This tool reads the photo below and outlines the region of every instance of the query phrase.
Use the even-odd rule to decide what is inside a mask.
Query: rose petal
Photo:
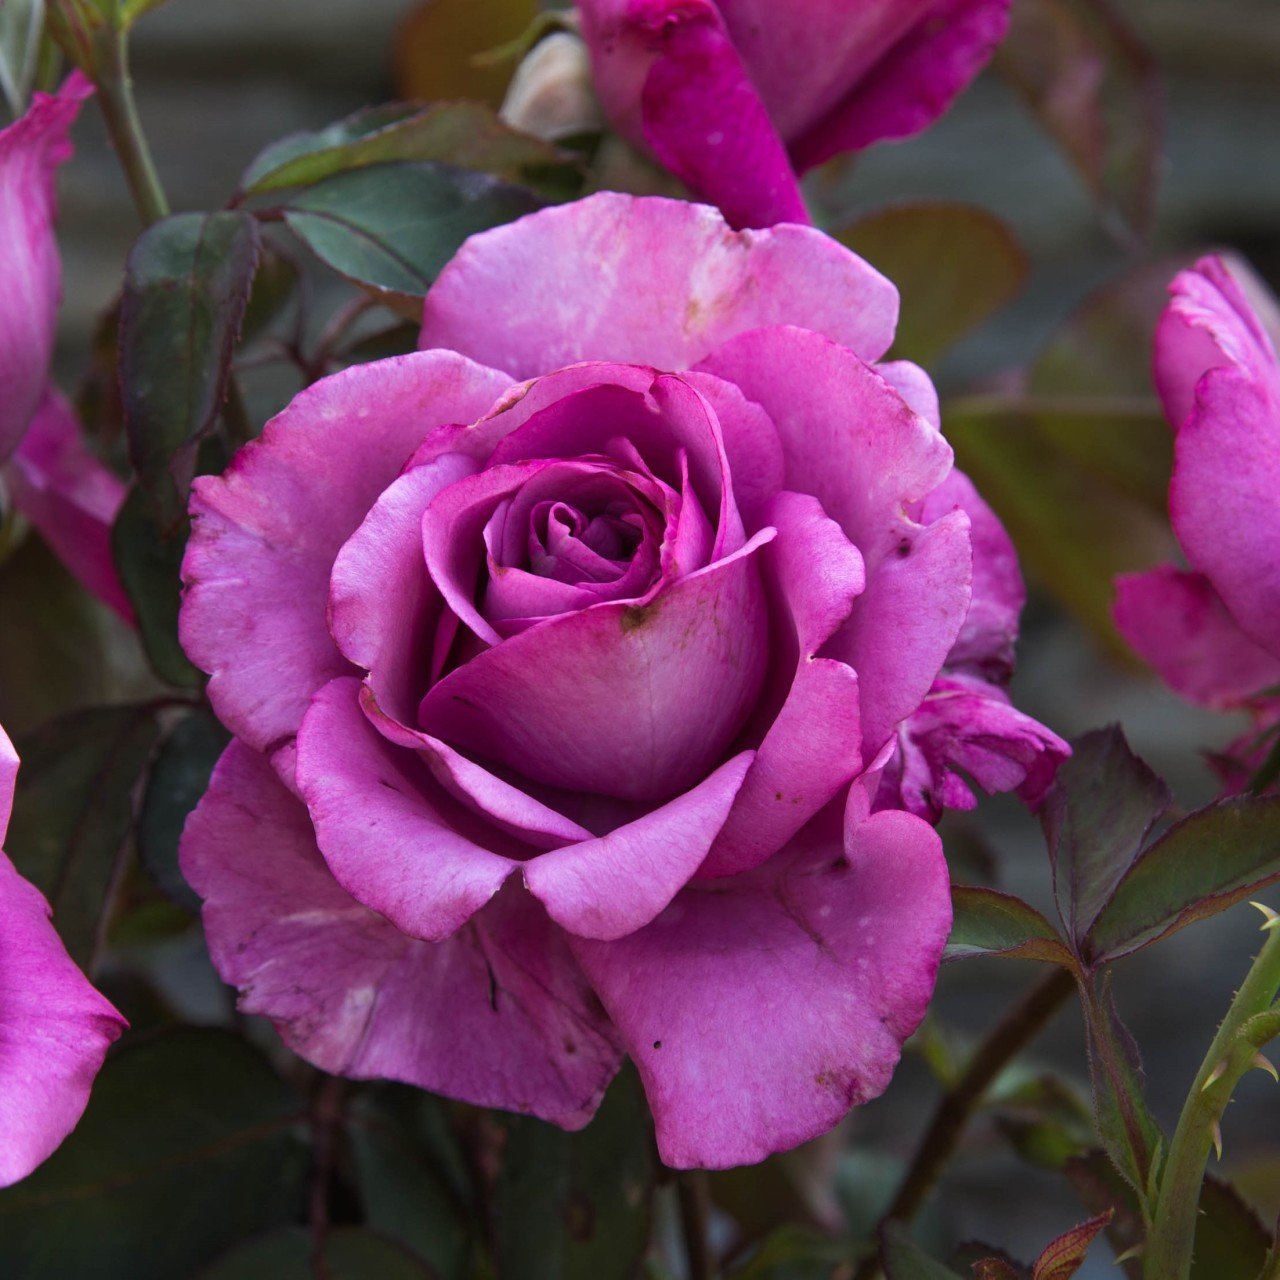
[[[422,558],[422,517],[429,503],[443,488],[472,473],[476,464],[459,454],[447,454],[400,476],[380,495],[361,524],[338,552],[330,577],[329,628],[338,647],[349,661],[369,671],[368,683],[381,703],[400,719],[411,719],[428,682],[434,623],[440,618],[441,600],[433,588]]]
[[[481,1106],[528,1112],[567,1128],[581,1127],[591,1117],[620,1060],[608,1026],[557,930],[516,882],[511,884],[460,932],[441,944],[416,941],[352,899],[335,881],[317,850],[305,808],[287,792],[260,756],[234,741],[217,765],[209,790],[183,831],[182,871],[205,900],[203,918],[211,955],[221,976],[241,990],[241,1009],[271,1018],[290,1048],[325,1071],[358,1079],[390,1078]]]
[[[894,726],[917,706],[933,682],[966,617],[970,603],[971,563],[967,516],[959,510],[923,528],[904,513],[927,496],[951,473],[951,450],[937,430],[912,411],[889,383],[848,351],[812,332],[783,327],[735,337],[699,366],[739,386],[771,416],[782,442],[788,488],[814,495],[864,556],[868,585],[842,631],[829,642],[823,653],[854,668],[859,678],[864,759],[871,760],[889,738]],[[832,458],[848,459],[847,465],[832,466]]]
[[[890,346],[897,315],[897,290],[867,263],[812,228],[784,224],[765,232],[733,232],[713,208],[657,198],[640,198],[605,192],[539,213],[470,238],[439,277],[426,297],[421,347],[449,347],[524,379],[586,359],[643,363],[667,370],[687,369],[734,335],[763,326],[792,323],[823,333],[873,361]]]
[[[1261,648],[1241,630],[1206,577],[1165,565],[1146,572],[1118,577],[1114,611],[1117,627],[1128,642],[1173,690],[1192,701],[1221,709],[1239,706],[1263,689],[1280,684],[1280,653]]]
[[[866,582],[861,555],[811,496],[785,492],[772,502],[768,518],[779,534],[763,555],[778,607],[788,611],[795,631],[790,640],[798,657],[794,679],[783,703],[766,730],[756,757],[723,828],[700,871],[700,877],[723,876],[754,867],[779,849],[856,775],[862,761],[857,674],[843,663],[815,656],[822,644],[845,622]]]
[[[888,1083],[904,1042],[923,1018],[951,921],[948,875],[937,836],[926,824],[906,813],[884,812],[866,819],[856,812],[848,823],[842,855],[839,836],[805,831],[790,849],[754,872],[708,889],[689,888],[649,927],[615,942],[575,940],[572,945],[640,1072],[656,1122],[659,1153],[670,1167],[723,1167],[753,1162],[826,1132],[853,1106],[878,1095]]]
[[[884,140],[901,139],[919,132],[938,119],[984,67],[1007,32],[1011,0],[954,0],[929,5],[911,30],[878,55],[878,61],[856,81],[842,99],[793,143],[791,153],[801,173],[836,155]],[[860,7],[883,13],[910,9],[899,0],[882,0],[880,4]],[[841,10],[840,0],[828,0],[832,11]]]
[[[731,557],[668,586],[644,607],[608,603],[546,621],[476,655],[436,684],[423,700],[419,722],[433,736],[548,785],[643,800],[664,800],[692,786],[719,761],[757,698],[767,658],[766,611],[754,553],[773,536],[770,528]]]
[[[111,547],[111,530],[125,495],[125,484],[96,458],[86,446],[72,407],[55,389],[49,388],[6,473],[14,507],[35,527],[64,566],[90,592],[132,625],[133,611],[115,568]]]
[[[702,862],[728,814],[755,754],[743,751],[691,790],[652,812],[601,837],[544,854],[526,865],[523,876],[529,891],[543,903],[553,920],[574,935],[607,941],[622,937],[650,923],[670,902]]]
[[[207,690],[220,720],[253,747],[274,754],[290,746],[312,694],[330,679],[351,671],[325,625],[331,573],[338,553],[428,431],[442,422],[469,421],[483,414],[510,381],[503,375],[446,352],[428,352],[357,366],[313,384],[267,425],[260,439],[241,449],[224,475],[196,479],[191,504],[193,527],[183,567],[185,590],[179,635],[191,661],[212,676]]]
[[[1280,541],[1274,534],[1280,526],[1280,365],[1266,335],[1223,263],[1209,258],[1177,278],[1157,336],[1157,369],[1173,422],[1184,393],[1169,383],[1170,371],[1180,363],[1188,373],[1208,341],[1220,352],[1216,362],[1195,381],[1194,404],[1178,428],[1169,500],[1172,525],[1192,566],[1207,576],[1237,623],[1258,645],[1280,655]]]
[[[329,683],[316,695],[298,733],[297,786],[314,822],[317,844],[336,879],[352,895],[412,937],[439,942],[455,932],[498,891],[516,864],[460,833],[467,816],[437,788],[419,762],[381,736],[360,709],[360,682],[343,676]]]
[[[91,82],[79,71],[72,72],[56,95],[36,93],[26,114],[0,133],[0,279],[5,283],[0,295],[0,464],[7,460],[19,443],[45,395],[61,286],[61,269],[53,226],[56,216],[55,174],[59,166],[73,155],[68,135],[84,100],[94,92]]]
[[[365,687],[360,694],[361,706],[373,725],[391,742],[419,753],[437,782],[456,800],[504,831],[539,849],[546,849],[593,838],[590,831],[487,770],[438,739],[400,723],[385,714],[378,705],[371,689]]]

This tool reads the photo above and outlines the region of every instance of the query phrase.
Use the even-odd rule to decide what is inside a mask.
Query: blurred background
[[[1091,293],[1132,266],[1216,244],[1239,248],[1274,286],[1280,283],[1280,6],[1273,0],[1119,0],[1117,5],[1164,74],[1166,141],[1150,242],[1142,248],[1100,212],[1076,173],[1001,74],[990,69],[939,124],[907,143],[883,145],[836,171],[817,175],[810,189],[816,204],[847,219],[892,201],[948,199],[984,205],[1009,223],[1031,262],[1026,287],[1011,304],[935,362],[931,370],[949,398],[1001,383],[1005,371],[1028,364]],[[142,118],[175,210],[215,208],[224,203],[245,166],[265,144],[295,130],[318,128],[360,107],[412,92],[429,97],[438,63],[413,45],[407,0],[173,0],[137,27],[132,59]],[[1018,705],[1066,736],[1119,719],[1136,750],[1169,780],[1183,809],[1209,801],[1218,783],[1200,754],[1233,738],[1242,725],[1186,707],[1047,594],[1032,587],[1015,690]],[[1242,906],[1128,962],[1119,975],[1118,1004],[1143,1050],[1156,1114],[1170,1126],[1216,1022],[1256,948],[1252,912]],[[62,172],[60,230],[66,281],[57,359],[64,386],[74,386],[85,367],[99,317],[118,291],[123,259],[137,232],[136,215],[95,111],[86,110],[76,130],[77,158]],[[28,576],[57,580],[61,572],[34,542],[0,570],[0,717],[15,736],[54,712],[97,698],[123,696],[144,679],[104,612],[92,615],[106,642],[102,656],[70,647],[56,619],[18,619],[2,604],[7,587]],[[947,1176],[927,1228],[944,1244],[976,1234],[1026,1258],[1083,1215],[1061,1179],[1017,1164],[992,1126],[983,1122]],[[919,1057],[909,1057],[887,1095],[854,1115],[843,1132],[849,1155],[846,1211],[874,1216],[863,1149],[907,1153],[926,1118],[936,1089]],[[993,850],[998,883],[1044,907],[1049,901],[1048,870],[1038,827],[1013,801],[984,801],[974,817],[950,823],[952,846]],[[1226,1126],[1226,1164],[1274,1219],[1280,1196],[1280,1092],[1259,1072],[1243,1084]],[[977,961],[945,971],[937,1007],[954,1035],[980,1034],[1036,975],[1027,966]],[[198,1020],[224,1020],[226,1003],[193,931],[165,951],[167,994]],[[1068,1010],[1033,1054],[1085,1078],[1081,1028]],[[251,409],[259,419],[280,406],[290,388],[252,380]],[[1083,1276],[1113,1274],[1101,1245]],[[756,1207],[762,1215],[778,1211],[776,1187]],[[724,1197],[762,1195],[760,1188],[735,1189],[729,1176]],[[66,611],[94,608],[67,593]],[[1144,353],[1124,353],[1143,377]],[[506,72],[498,68],[489,91],[499,93]]]

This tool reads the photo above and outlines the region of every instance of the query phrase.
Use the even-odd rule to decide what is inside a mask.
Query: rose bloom
[[[126,1023],[111,1005],[91,986],[68,955],[50,921],[50,908],[40,892],[18,874],[9,859],[0,851],[0,1187],[22,1179],[51,1154],[77,1123],[87,1102],[91,1086],[111,1043],[119,1036]],[[19,761],[8,736],[0,728],[0,844],[8,829]]]
[[[214,963],[299,1054],[332,1073],[398,1079],[477,1104],[531,1113],[573,1129],[588,1121],[625,1052],[638,1064],[668,1164],[722,1166],[758,1160],[826,1130],[853,1105],[880,1093],[927,1005],[950,922],[948,876],[936,833],[912,811],[955,796],[955,767],[1037,799],[1063,744],[1009,706],[1001,685],[1022,594],[1008,539],[952,463],[926,377],[909,365],[871,366],[893,339],[896,291],[867,264],[807,226],[735,234],[711,207],[603,193],[470,239],[428,294],[419,353],[351,368],[304,390],[221,475],[196,481],[180,634],[234,740],[183,835],[182,867],[200,896]]]
[[[61,286],[61,269],[54,229],[56,205],[54,184],[57,170],[73,154],[68,134],[92,86],[76,71],[56,95],[36,94],[26,115],[0,132],[0,506],[4,493],[82,584],[126,618],[133,616],[110,555],[110,529],[124,497],[125,485],[93,456],[84,443],[73,410],[48,379]]]
[[[809,221],[796,176],[836,155],[919,132],[940,116],[987,62],[1006,32],[1010,0],[757,0],[580,0],[579,7],[602,105],[618,131],[681,179],[694,193],[718,205],[735,226],[766,226],[783,221]]]
[[[1118,579],[1115,618],[1124,637],[1176,692],[1194,702],[1219,709],[1246,708],[1263,727],[1280,721],[1280,369],[1273,337],[1280,334],[1280,313],[1273,298],[1242,263],[1231,267],[1220,257],[1207,257],[1174,279],[1155,337],[1154,377],[1170,423],[1176,433],[1169,501],[1171,523],[1191,568],[1168,565]],[[1224,767],[1231,781],[1244,781],[1265,755],[1255,732],[1230,749]]]

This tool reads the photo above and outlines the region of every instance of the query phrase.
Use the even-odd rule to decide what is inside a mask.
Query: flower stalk
[[[112,34],[95,69],[95,77],[101,110],[140,218],[146,228],[170,214],[170,206],[160,181],[138,114],[128,62],[127,32],[121,31]]]
[[[1144,1276],[1149,1280],[1186,1280],[1190,1276],[1201,1189],[1210,1149],[1221,1155],[1221,1118],[1238,1082],[1248,1070],[1257,1067],[1274,1071],[1258,1050],[1280,1030],[1280,1007],[1275,1003],[1280,989],[1280,916],[1260,906],[1266,918],[1263,928],[1269,935],[1231,1005],[1207,1053],[1187,1097],[1171,1143],[1161,1180],[1144,1261]],[[1274,1261],[1266,1275],[1275,1274]]]

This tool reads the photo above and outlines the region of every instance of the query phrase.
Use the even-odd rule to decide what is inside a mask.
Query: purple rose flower
[[[1174,467],[1169,493],[1170,520],[1191,568],[1168,565],[1117,580],[1116,623],[1131,646],[1183,697],[1209,707],[1250,709],[1263,729],[1280,719],[1280,502],[1280,370],[1272,335],[1280,332],[1280,317],[1274,301],[1241,264],[1233,270],[1220,258],[1209,256],[1175,278],[1155,336],[1155,379],[1168,418],[1176,433]],[[1263,757],[1244,740],[1231,754],[1249,757],[1254,768]]]
[[[673,1166],[742,1164],[812,1137],[886,1086],[904,1041],[923,1017],[950,922],[948,876],[935,832],[914,813],[873,804],[884,767],[948,661],[998,687],[1022,596],[1012,559],[990,567],[992,517],[955,473],[926,377],[911,365],[872,365],[891,344],[898,300],[891,283],[810,227],[735,234],[712,208],[604,194],[472,238],[427,296],[420,353],[348,369],[305,390],[222,475],[196,481],[180,634],[234,740],[183,835],[182,867],[201,897],[212,957],[248,1010],[271,1017],[294,1050],[332,1073],[403,1080],[474,1103],[532,1113],[570,1128],[586,1123],[625,1052],[636,1061],[654,1112],[662,1157]],[[1022,785],[1061,743],[1030,753],[1019,721],[996,786]]]
[[[51,1154],[78,1122],[105,1054],[126,1024],[112,1006],[90,985],[68,955],[50,921],[50,908],[40,893],[17,873],[9,859],[0,851],[0,1186],[7,1186],[26,1176]],[[0,729],[0,844],[8,830],[19,760],[8,737]]]
[[[707,200],[717,204],[735,226],[768,226],[780,221],[808,221],[796,175],[838,154],[917,133],[941,115],[986,63],[1006,32],[1010,0],[796,0],[783,6],[766,0],[580,0],[583,30],[591,52],[598,94],[615,127]]]

